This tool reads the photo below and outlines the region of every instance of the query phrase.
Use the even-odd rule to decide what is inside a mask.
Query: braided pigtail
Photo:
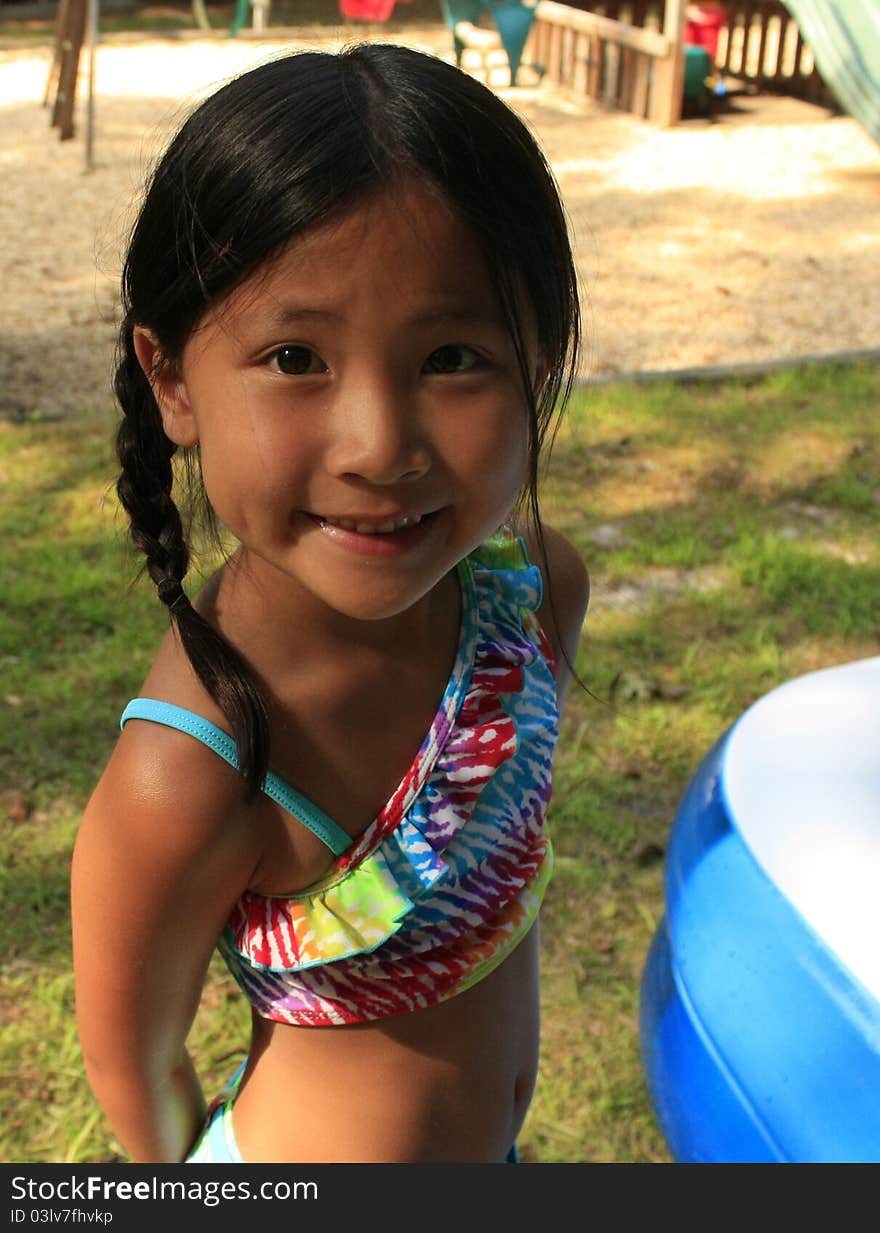
[[[118,497],[129,518],[132,541],[146,557],[146,569],[177,627],[185,651],[198,676],[228,720],[237,744],[241,772],[251,794],[259,790],[266,776],[269,757],[268,715],[261,692],[244,658],[194,609],[182,586],[191,561],[181,516],[173,497],[174,470],[171,462],[177,447],[165,434],[153,391],[135,355],[131,323],[122,330],[122,348],[114,379],[115,393],[124,414],[117,433],[116,448],[121,470],[117,485]]]

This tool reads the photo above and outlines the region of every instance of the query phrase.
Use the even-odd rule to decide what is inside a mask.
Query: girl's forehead
[[[231,298],[227,306],[233,313],[273,303],[342,304],[358,296],[385,296],[389,310],[407,302],[448,301],[478,302],[497,311],[496,295],[483,253],[472,229],[439,195],[417,181],[374,193],[328,220],[311,227],[295,238],[252,276]]]
[[[447,232],[461,232],[468,229],[451,204],[427,183],[412,176],[372,191],[342,208],[328,220],[313,226],[291,242],[302,251],[328,244],[359,244],[380,239],[390,231],[398,238],[407,234],[416,242],[424,242],[432,236],[445,236]]]

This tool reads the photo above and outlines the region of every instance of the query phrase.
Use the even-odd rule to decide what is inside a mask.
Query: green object
[[[794,17],[804,41],[811,47],[820,74],[845,110],[860,123],[872,138],[880,144],[880,5],[877,0],[785,0],[786,6]]]
[[[514,0],[488,0],[488,7],[499,33],[510,67],[511,85],[515,85],[517,73],[520,66],[523,50],[534,21],[536,9],[534,5],[526,5]]]
[[[482,0],[441,0],[441,8],[444,20],[453,37],[454,48],[456,59],[456,63],[460,65],[465,45],[456,34],[456,28],[459,22],[468,22],[476,26],[479,25],[482,12],[484,6]]]
[[[227,37],[235,37],[247,22],[250,5],[250,0],[236,0],[236,6],[232,22]]]
[[[697,45],[685,45],[685,60],[683,98],[685,102],[700,102],[706,100],[710,94],[710,89],[706,80],[711,77],[713,72],[712,60],[707,49]]]
[[[510,69],[511,85],[515,84],[525,44],[535,18],[535,5],[524,4],[517,0],[441,0],[441,8],[445,23],[452,34],[456,59],[456,63],[460,65],[465,45],[455,32],[459,22],[467,22],[479,27],[484,10],[488,10],[500,36]],[[541,75],[544,71],[538,65],[532,65]]]

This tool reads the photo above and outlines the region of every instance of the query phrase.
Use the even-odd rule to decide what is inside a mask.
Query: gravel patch
[[[571,221],[582,285],[587,329],[583,374],[677,369],[880,347],[880,149],[853,120],[795,100],[742,97],[714,123],[695,119],[669,131],[562,98],[544,86],[498,90],[536,132],[558,179]],[[80,104],[77,137],[61,143],[42,104],[50,51],[0,51],[0,258],[5,280],[0,312],[0,418],[56,417],[87,408],[111,408],[109,387],[118,278],[124,241],[150,161],[190,107],[229,76],[307,42],[278,36],[270,40],[193,39],[103,43],[96,54],[95,169],[85,172],[85,104]],[[408,32],[405,41],[450,58],[444,31]]]

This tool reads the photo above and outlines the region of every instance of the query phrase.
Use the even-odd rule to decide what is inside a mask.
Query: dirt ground
[[[497,88],[534,129],[555,171],[569,212],[583,288],[588,340],[582,371],[593,375],[735,363],[880,347],[880,150],[855,121],[794,100],[739,96],[711,120],[696,117],[669,131],[559,97],[548,85]],[[0,51],[0,418],[55,417],[87,407],[111,407],[109,386],[118,277],[124,238],[150,160],[195,99],[235,72],[301,44],[293,34],[272,32],[273,39],[116,39],[102,43],[97,51],[93,169],[86,171],[86,100],[79,104],[76,139],[60,143],[43,104],[50,49]],[[451,58],[444,30],[407,33],[406,41]]]

